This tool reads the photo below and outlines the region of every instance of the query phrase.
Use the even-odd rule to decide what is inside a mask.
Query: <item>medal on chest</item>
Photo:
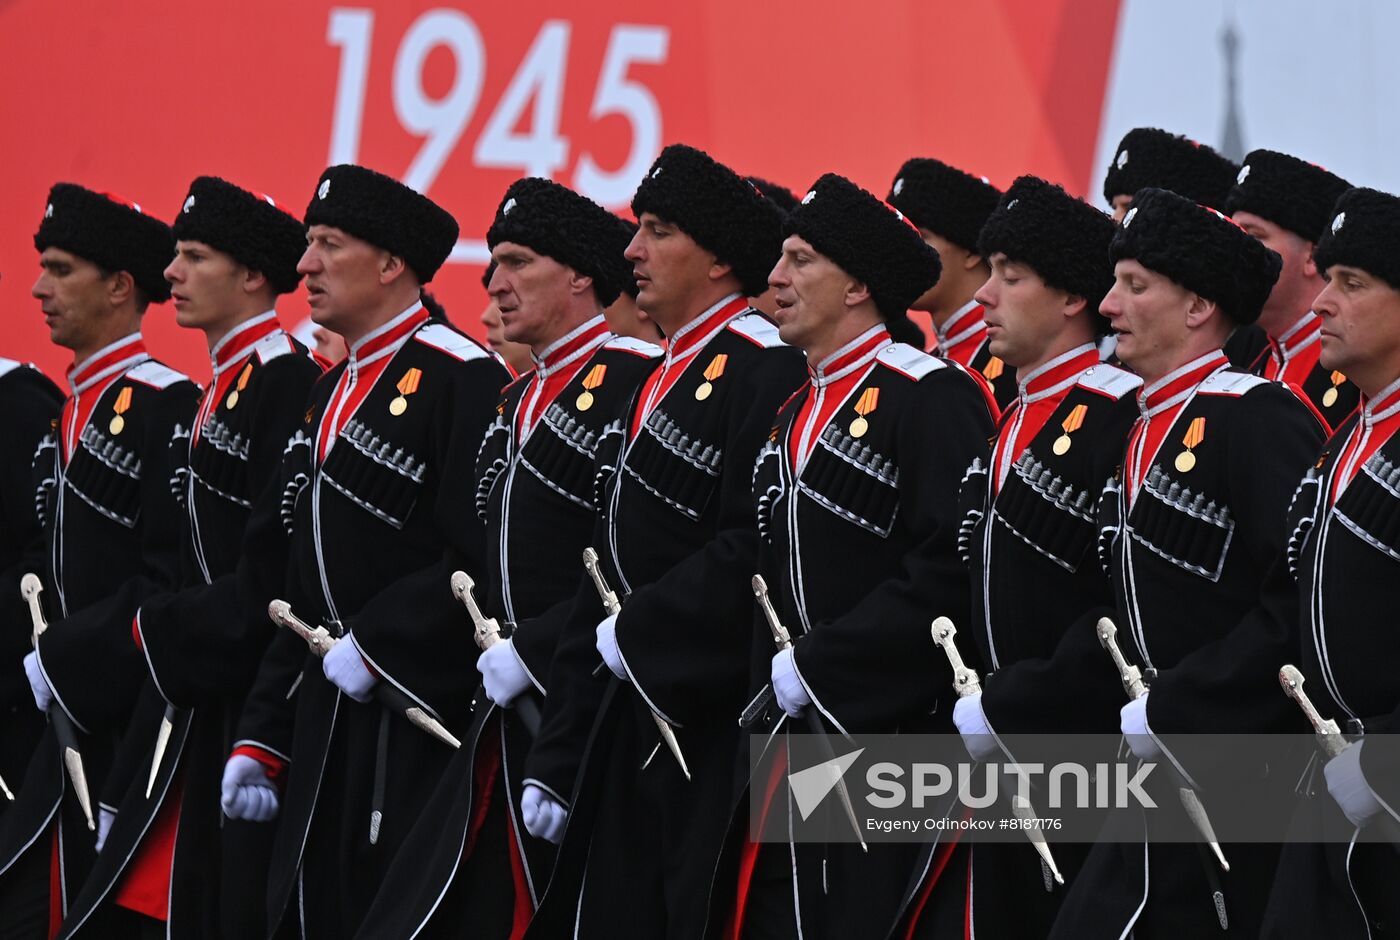
[[[114,415],[109,422],[109,431],[113,436],[121,433],[125,426],[124,414],[129,410],[133,395],[132,386],[127,386],[121,389],[113,406]]]

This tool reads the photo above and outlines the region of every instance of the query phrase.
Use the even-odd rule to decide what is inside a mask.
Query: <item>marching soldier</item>
[[[232,818],[265,820],[281,813],[268,874],[268,927],[292,918],[305,938],[352,936],[452,753],[445,727],[466,727],[476,650],[448,586],[452,570],[481,573],[484,536],[466,480],[507,373],[482,346],[428,315],[419,296],[456,243],[458,225],[444,209],[394,180],[362,167],[343,165],[325,170],[305,214],[309,242],[297,268],[305,276],[314,320],[346,338],[351,355],[315,385],[302,424],[284,450],[281,492],[265,493],[264,503],[277,500],[290,531],[293,575],[281,624],[328,631],[314,637],[318,660],[292,632],[276,637],[265,656],[222,778],[222,805]],[[286,794],[273,782],[286,769]]]
[[[975,759],[993,758],[1002,736],[1048,732],[1112,732],[1117,695],[1096,701],[1086,695],[1064,695],[1066,685],[1080,686],[1053,657],[1068,630],[1090,609],[1112,605],[1112,587],[1098,560],[1093,512],[1100,492],[1116,470],[1137,412],[1138,376],[1098,360],[1095,340],[1108,328],[1098,305],[1114,282],[1108,251],[1115,227],[1104,214],[1046,181],[1027,176],[1015,181],[980,233],[980,249],[991,261],[992,275],[976,296],[986,306],[992,350],[1016,372],[1019,395],[1002,420],[990,460],[971,466],[964,483],[965,547],[971,567],[972,613],[967,632],[987,670],[982,692],[958,700],[952,715]],[[981,844],[973,846],[969,918],[976,933],[988,936],[1041,937],[1048,932],[1064,890],[1050,888],[1035,854],[1025,845]],[[1087,849],[1058,843],[1054,854],[1068,879]],[[1097,658],[1075,670],[1101,672],[1104,664]]]
[[[0,357],[0,434],[7,443],[0,457],[0,633],[0,742],[0,817],[14,804],[14,787],[18,787],[44,726],[43,717],[32,708],[32,698],[21,662],[31,647],[31,624],[28,608],[20,593],[20,580],[25,572],[41,570],[43,555],[42,535],[35,509],[31,461],[35,450],[60,412],[64,395],[36,366]]]
[[[938,253],[942,270],[936,282],[911,304],[911,309],[928,312],[937,338],[936,355],[947,357],[982,375],[993,389],[998,406],[1005,409],[1017,396],[1017,384],[1013,369],[991,351],[983,305],[973,296],[991,274],[987,258],[979,251],[978,235],[1002,194],[984,177],[977,177],[932,158],[914,158],[902,165],[886,200],[917,226],[922,237]]]
[[[780,621],[790,626],[792,643],[775,654],[767,625],[753,635],[752,687],[772,686],[778,723],[757,733],[822,728],[841,734],[946,731],[953,690],[947,663],[928,637],[930,611],[966,620],[969,584],[957,557],[957,490],[966,465],[986,455],[994,406],[981,383],[959,365],[893,341],[887,328],[938,277],[938,256],[899,213],[842,177],[830,174],[819,179],[786,221],[782,256],[772,272],[780,337],[807,354],[809,382],[780,409],[754,471],[753,496],[765,549],[762,566]],[[872,924],[889,924],[920,850],[917,844],[878,844],[865,855],[858,844],[797,842],[744,843],[738,893],[725,937],[844,937],[866,935]],[[937,906],[949,922],[960,923],[965,879],[949,867]],[[790,815],[791,794],[782,784],[764,790],[762,814]],[[785,747],[786,735],[778,735],[769,746]],[[821,719],[793,726],[806,713]],[[747,796],[740,803],[740,822],[749,808]]]
[[[1278,275],[1280,258],[1222,215],[1162,189],[1138,191],[1111,245],[1116,283],[1099,307],[1119,337],[1118,354],[1145,382],[1138,395],[1140,414],[1127,442],[1120,469],[1100,500],[1100,543],[1115,585],[1118,640],[1128,659],[1165,684],[1216,664],[1220,649],[1254,605],[1264,576],[1285,544],[1283,520],[1293,489],[1320,440],[1320,425],[1305,405],[1283,386],[1231,370],[1221,347],[1233,324],[1255,321]],[[1206,936],[1226,928],[1248,935],[1256,934],[1277,856],[1277,846],[1228,844],[1229,872],[1196,846],[1153,841],[1153,829],[1143,828],[1141,841],[1096,843],[1063,904],[1052,937]],[[1203,724],[1187,696],[1174,696],[1154,709],[1151,692],[1123,707],[1119,724],[1140,759],[1165,761],[1154,733],[1226,731]],[[1269,777],[1252,764],[1228,783],[1263,788],[1291,787],[1294,778],[1276,766]],[[1172,793],[1156,789],[1158,807],[1187,816]],[[1105,655],[1099,683],[1116,690],[1119,676]],[[1227,774],[1196,770],[1209,786],[1224,786]],[[1083,642],[1094,644],[1093,630],[1085,623],[1074,628]],[[1075,694],[1108,695],[1080,688]]]
[[[124,731],[145,670],[131,636],[132,617],[143,600],[176,584],[180,510],[170,489],[169,442],[177,422],[188,424],[199,389],[184,376],[149,357],[139,328],[148,304],[170,298],[162,272],[174,253],[170,227],[135,206],[72,184],[54,185],[35,239],[42,271],[31,292],[40,301],[54,344],[73,350],[74,364],[67,375],[71,392],[57,423],[35,454],[36,499],[45,539],[45,562],[32,612],[37,626],[52,620],[23,661],[36,706],[49,713],[51,727],[38,746],[14,806],[0,821],[0,935],[26,937],[53,931],[88,872],[94,856],[97,804],[117,740]]]
[[[623,222],[586,198],[545,179],[522,179],[507,189],[486,239],[493,253],[492,298],[499,304],[506,338],[531,348],[535,370],[507,386],[477,458],[475,494],[487,535],[486,576],[473,593],[482,615],[505,627],[504,638],[485,649],[478,661],[486,700],[404,848],[413,865],[399,865],[386,881],[360,932],[365,937],[458,935],[467,923],[476,937],[517,937],[546,887],[555,855],[551,843],[528,837],[522,821],[518,780],[533,733],[512,707],[524,695],[537,717],[538,695],[547,692],[554,647],[582,576],[580,557],[592,540],[595,519],[594,458],[602,434],[662,354],[660,347],[612,333],[602,313],[632,278],[624,253],[632,233]]]
[[[1268,337],[1268,345],[1248,370],[1271,380],[1297,385],[1317,411],[1329,433],[1358,406],[1358,391],[1342,372],[1319,366],[1321,321],[1310,305],[1323,287],[1323,279],[1313,257],[1315,243],[1330,221],[1332,208],[1349,184],[1325,169],[1286,154],[1258,149],[1247,156],[1223,209],[1247,232],[1282,257],[1282,271],[1260,316],[1259,325]]]
[[[218,799],[221,771],[232,742],[227,738],[274,628],[249,590],[254,582],[282,585],[285,556],[276,545],[245,543],[244,534],[255,498],[279,482],[282,450],[301,422],[305,398],[321,372],[308,350],[280,328],[275,299],[294,290],[302,278],[295,268],[306,244],[301,222],[271,201],[214,176],[194,179],[173,226],[177,254],[165,271],[180,325],[205,333],[213,375],[192,423],[177,426],[169,445],[175,470],[171,483],[185,511],[180,542],[181,590],[145,599],[132,630],[150,677],[118,764],[133,771],[115,816],[103,807],[104,851],[65,922],[63,936],[112,933],[124,919],[169,937],[249,936],[264,932],[263,891],[239,897],[248,866],[265,866],[270,844],[269,828],[231,819],[221,827]],[[240,875],[221,885],[221,853]]]
[[[1225,206],[1240,167],[1207,145],[1157,128],[1138,127],[1131,130],[1123,137],[1105,174],[1103,192],[1112,209],[1114,222],[1121,222],[1130,207],[1135,192],[1148,187],[1166,189],[1206,207],[1221,209]],[[1223,347],[1233,367],[1248,370],[1269,343],[1259,324],[1240,324]]]
[[[731,804],[739,714],[747,682],[752,603],[749,586],[759,548],[750,495],[753,466],[779,405],[802,381],[802,356],[782,345],[774,325],[750,309],[744,297],[761,294],[781,244],[781,213],[748,183],[697,149],[674,144],[663,151],[645,177],[631,204],[641,226],[627,250],[640,291],[637,303],[668,337],[667,353],[598,444],[601,510],[592,543],[601,557],[599,577],[621,599],[621,613],[607,614],[590,579],[580,584],[551,667],[544,727],[526,763],[524,823],[535,836],[563,841],[553,879],[530,930],[533,937],[698,937],[704,929],[707,897]]]

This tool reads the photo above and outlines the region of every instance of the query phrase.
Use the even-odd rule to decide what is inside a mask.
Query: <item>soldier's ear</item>
[[[268,281],[265,275],[261,272],[245,267],[242,288],[246,294],[253,294],[259,291],[268,285]]]
[[[1214,317],[1224,318],[1224,312],[1215,302],[1192,292],[1186,314],[1186,321],[1189,328],[1196,329],[1200,328],[1211,322]]]
[[[709,275],[710,280],[715,281],[721,280],[725,277],[733,273],[733,265],[721,262],[716,259],[712,264],[709,271]]]
[[[569,285],[571,294],[578,295],[592,289],[594,282],[592,276],[582,274],[574,270],[570,269]]]
[[[117,270],[107,276],[107,298],[112,307],[119,307],[128,300],[136,296],[137,290],[134,279],[130,273],[124,270]]]
[[[872,295],[868,285],[858,280],[852,279],[847,283],[844,299],[845,307],[851,308],[872,299]]]
[[[1309,242],[1307,253],[1303,263],[1303,271],[1304,275],[1311,278],[1320,275],[1314,256],[1315,244]]]
[[[396,281],[409,270],[403,257],[383,251],[380,266],[380,274],[379,279],[381,283],[386,286]]]
[[[1085,297],[1065,292],[1062,311],[1066,319],[1072,318],[1087,309],[1087,301]]]

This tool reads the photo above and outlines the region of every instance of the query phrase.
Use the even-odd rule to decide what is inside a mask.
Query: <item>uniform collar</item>
[[[696,352],[709,342],[732,318],[747,308],[747,301],[736,291],[717,302],[668,338],[667,359],[673,362]]]
[[[141,332],[136,331],[104,347],[82,362],[70,367],[67,376],[71,391],[75,396],[102,380],[127,369],[148,356]]]
[[[1293,358],[1303,349],[1320,340],[1321,321],[1314,311],[1309,310],[1291,327],[1273,342],[1285,361]]]
[[[1198,385],[1215,372],[1228,366],[1229,362],[1221,349],[1215,349],[1179,367],[1155,382],[1142,388],[1138,395],[1139,410],[1144,418],[1149,418],[1184,401]]]
[[[893,342],[885,325],[881,323],[872,327],[853,340],[823,359],[814,366],[809,363],[809,375],[812,387],[822,387],[866,366],[877,357],[881,350]]]
[[[936,326],[935,331],[939,346],[946,351],[971,337],[984,327],[984,307],[974,299],[969,301],[952,314],[941,326]]]
[[[1383,389],[1373,398],[1363,401],[1360,414],[1362,422],[1369,426],[1394,415],[1400,411],[1400,378]]]
[[[1098,364],[1099,359],[1096,347],[1091,343],[1085,343],[1066,352],[1043,364],[1018,380],[1019,397],[1023,406],[1030,404],[1063,391],[1073,386],[1084,371]]]
[[[211,363],[214,375],[218,375],[229,367],[242,361],[253,346],[268,336],[280,330],[275,310],[269,310],[240,324],[226,334],[210,351]]]
[[[532,353],[536,375],[542,379],[583,357],[590,355],[611,336],[605,318],[600,313],[549,345],[537,355]]]
[[[360,368],[397,350],[417,328],[429,321],[430,317],[419,300],[399,315],[362,338],[349,349],[348,367]]]

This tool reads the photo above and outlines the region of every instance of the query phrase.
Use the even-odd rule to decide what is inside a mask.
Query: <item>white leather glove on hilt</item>
[[[628,676],[621,656],[616,637],[616,628],[617,614],[609,616],[599,623],[596,629],[596,647],[601,657],[613,674],[620,679],[627,680]]]
[[[33,694],[36,706],[40,712],[47,712],[53,700],[53,694],[40,666],[37,651],[31,651],[23,659],[23,666]]]
[[[255,822],[268,822],[277,816],[279,808],[278,791],[267,775],[265,767],[255,759],[246,755],[239,754],[230,757],[225,766],[221,782],[221,806],[226,816],[233,819]]]
[[[953,720],[961,735],[970,756],[976,761],[984,761],[989,759],[1000,751],[982,706],[982,692],[959,698],[955,703],[953,711]]]
[[[533,784],[526,784],[521,801],[521,818],[528,832],[533,836],[558,845],[561,840],[567,819],[568,811],[562,804],[543,789]]]
[[[1324,765],[1324,772],[1330,794],[1350,821],[1359,828],[1364,826],[1378,813],[1382,812],[1383,808],[1367,781],[1360,765],[1360,752],[1365,741],[1352,744]]]
[[[1143,695],[1123,706],[1120,712],[1120,728],[1132,751],[1141,760],[1147,762],[1157,762],[1163,759],[1163,752],[1151,734],[1146,715],[1147,703],[1150,693]]]
[[[477,668],[481,675],[483,687],[488,698],[498,706],[507,707],[523,692],[530,687],[532,683],[521,659],[514,650],[512,641],[508,639],[497,643],[482,653],[477,660]]]
[[[371,698],[370,691],[378,680],[370,670],[357,646],[347,632],[322,659],[323,671],[327,679],[349,697],[360,703],[368,703]]]
[[[776,653],[771,660],[770,671],[770,679],[776,701],[786,714],[792,717],[800,717],[804,708],[812,703],[812,699],[798,675],[794,660],[794,650],[790,648]]]

